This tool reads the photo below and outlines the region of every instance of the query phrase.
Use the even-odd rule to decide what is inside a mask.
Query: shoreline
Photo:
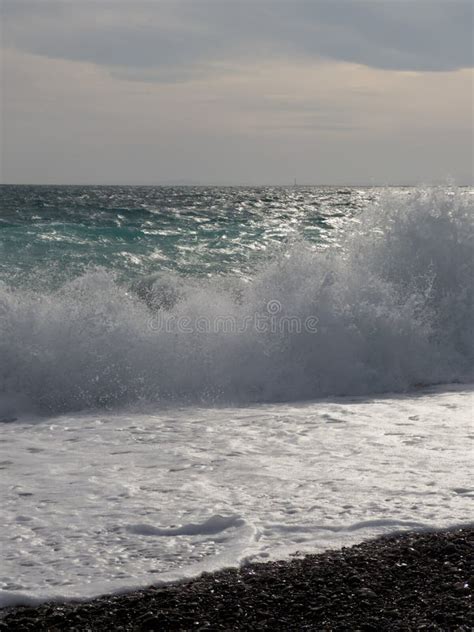
[[[46,603],[39,606],[6,607],[1,612],[0,631],[82,631],[225,630],[408,630],[416,629],[469,631],[474,625],[474,610],[472,600],[474,589],[474,526],[429,532],[405,532],[381,537],[345,548],[295,557],[288,561],[253,563],[240,567],[204,574],[188,581],[148,588],[127,593],[101,596],[85,602]]]

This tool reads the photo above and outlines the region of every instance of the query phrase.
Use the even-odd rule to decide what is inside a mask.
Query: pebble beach
[[[88,602],[47,603],[37,607],[6,608],[0,621],[0,631],[68,632],[109,631],[265,630],[390,631],[400,630],[469,631],[474,624],[472,600],[474,583],[474,527],[469,527],[431,532],[412,532],[382,537],[352,546],[315,555],[293,556],[291,560],[253,564],[206,574],[188,582],[150,588],[127,594],[100,597]]]

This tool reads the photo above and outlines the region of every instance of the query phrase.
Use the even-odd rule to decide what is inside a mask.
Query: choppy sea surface
[[[78,598],[184,577],[229,565],[339,546],[384,532],[409,528],[436,528],[472,520],[472,445],[474,192],[471,188],[191,187],[45,187],[0,186],[0,490],[2,503],[0,605],[63,597]]]

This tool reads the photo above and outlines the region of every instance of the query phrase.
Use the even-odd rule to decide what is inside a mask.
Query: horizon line
[[[474,186],[474,182],[460,184],[447,181],[407,183],[314,183],[307,182],[297,183],[277,183],[265,182],[259,183],[241,182],[237,183],[221,182],[203,182],[181,181],[178,180],[153,183],[108,182],[94,183],[90,182],[80,183],[72,183],[68,182],[58,183],[44,182],[40,183],[28,182],[0,182],[0,186],[59,186],[72,187],[76,186],[83,187],[106,186],[143,187],[169,187],[173,186],[190,187],[280,187],[293,188],[316,187],[361,187],[365,188],[384,187],[426,187],[443,186],[470,187]]]

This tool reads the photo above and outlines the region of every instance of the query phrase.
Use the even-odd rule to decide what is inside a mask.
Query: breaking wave
[[[251,281],[235,278],[199,280],[165,273],[125,287],[111,272],[95,268],[52,291],[39,291],[0,284],[0,415],[6,418],[26,409],[47,414],[94,407],[110,407],[132,402],[177,402],[236,403],[306,399],[332,395],[359,394],[405,390],[418,384],[470,380],[473,363],[473,213],[469,199],[454,190],[432,189],[403,194],[386,194],[378,203],[347,223],[334,248],[316,251],[302,241],[293,244],[255,272]]]

